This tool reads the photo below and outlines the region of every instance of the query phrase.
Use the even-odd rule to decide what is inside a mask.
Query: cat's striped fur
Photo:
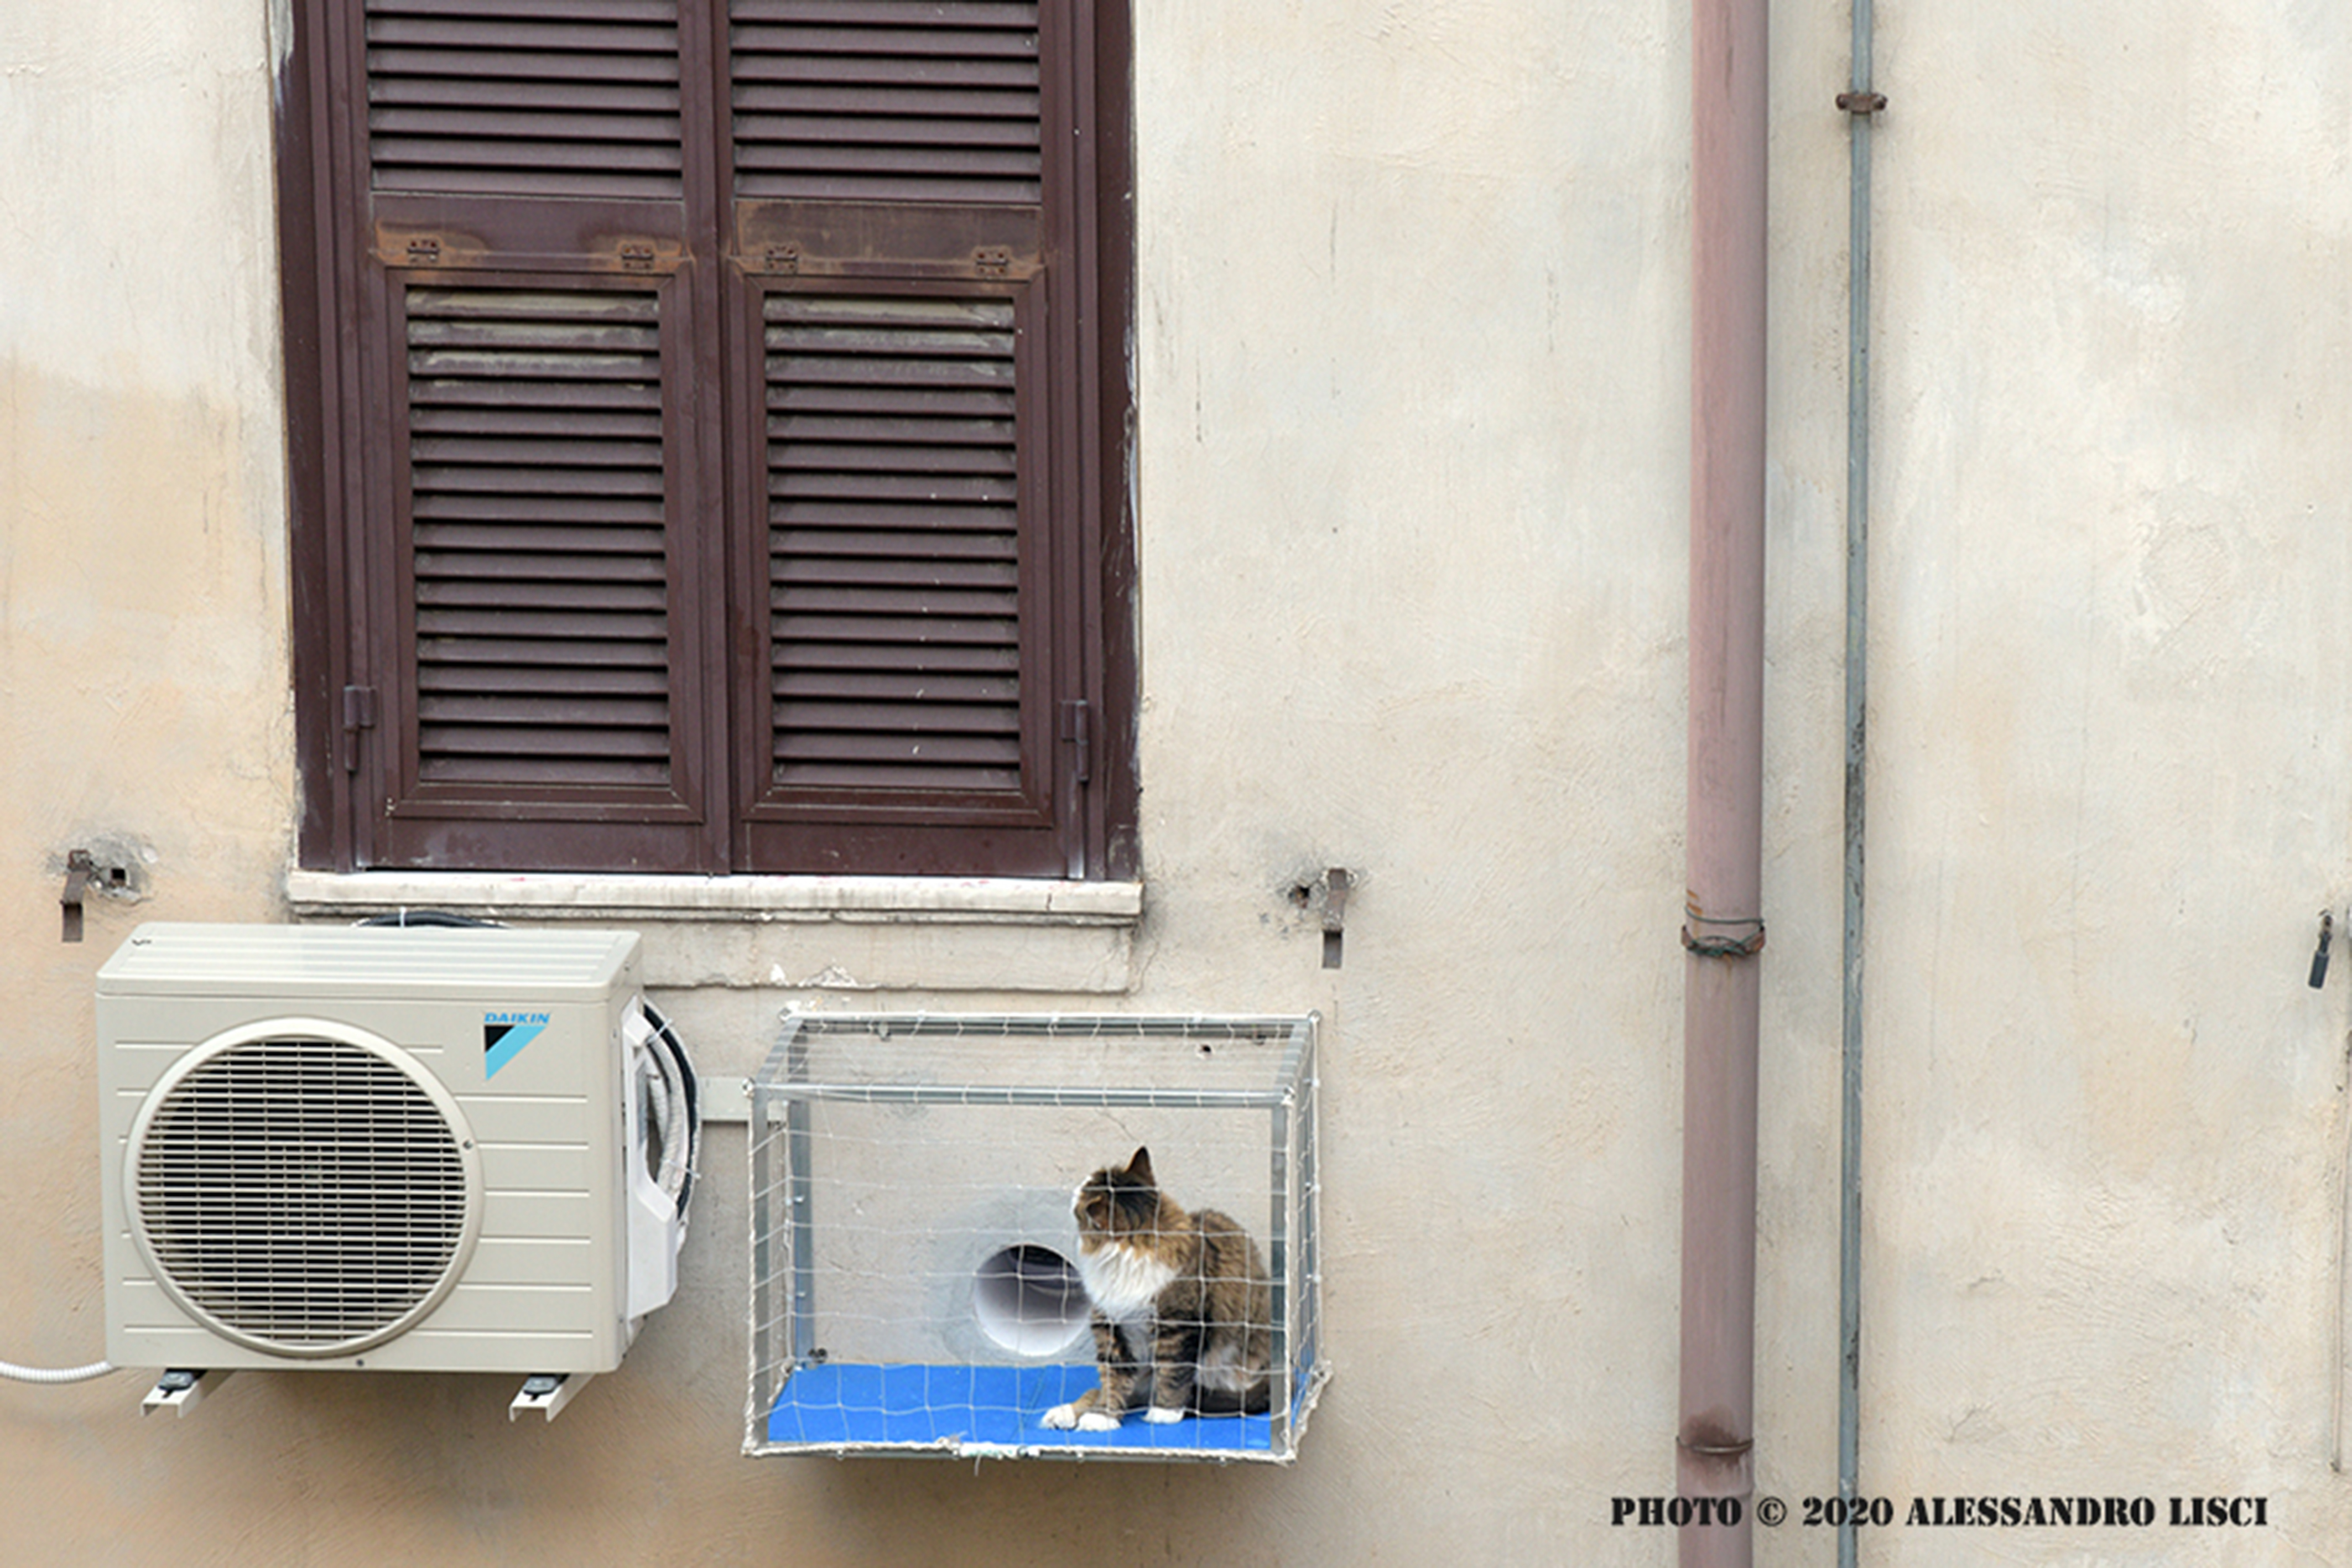
[[[1189,1214],[1159,1188],[1147,1149],[1139,1148],[1127,1165],[1099,1169],[1078,1188],[1073,1203],[1079,1233],[1078,1271],[1089,1295],[1100,1385],[1045,1415],[1045,1426],[1108,1430],[1139,1406],[1150,1422],[1173,1422],[1189,1414],[1264,1413],[1270,1405],[1271,1279],[1257,1245],[1234,1218],[1211,1208]]]

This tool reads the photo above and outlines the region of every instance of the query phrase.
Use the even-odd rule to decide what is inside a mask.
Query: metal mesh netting
[[[1312,1019],[793,1014],[753,1086],[751,1370],[746,1452],[873,1452],[1290,1460],[1327,1370],[1320,1354]],[[1227,1216],[1206,1245],[1188,1229],[1171,1255],[1211,1244],[1224,1255],[1218,1307],[1191,1306],[1128,1343],[1145,1363],[1124,1404],[1093,1392],[1102,1382],[1072,1199],[1088,1176],[1149,1147],[1160,1190],[1187,1211]],[[1186,1286],[1158,1298],[1166,1313]]]

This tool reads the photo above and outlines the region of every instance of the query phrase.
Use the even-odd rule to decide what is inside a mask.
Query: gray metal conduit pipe
[[[1846,599],[1841,1115],[1839,1494],[1851,1506],[1858,1496],[1859,1398],[1861,1336],[1862,1109],[1868,582],[1871,202],[1873,117],[1885,107],[1885,98],[1873,89],[1874,0],[1853,0],[1850,89],[1836,100],[1850,120],[1849,339],[1846,525]],[[1849,1507],[1838,1523],[1838,1568],[1856,1568],[1856,1528]]]
[[[1696,1504],[1677,1537],[1684,1568],[1747,1568],[1752,1560],[1754,1326],[1761,850],[1766,363],[1767,0],[1693,0],[1693,266],[1687,872],[1679,1408],[1676,1447],[1677,1495]]]

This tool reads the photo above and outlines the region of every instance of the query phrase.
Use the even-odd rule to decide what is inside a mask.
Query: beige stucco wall
[[[2270,1492],[2273,1539],[2204,1546],[2219,1561],[2283,1561],[2347,1540],[2347,1484],[2327,1469],[2344,1132],[2344,990],[2303,985],[2319,910],[2346,895],[2346,657],[2336,632],[2352,492],[2347,45],[2339,11],[2174,4],[1901,26],[1890,40],[1906,111],[1886,142],[1886,545],[1876,859],[1876,1193],[1870,1255],[1883,1305],[1866,1362],[1885,1410],[1904,1415],[1875,1444],[1889,1489],[2125,1483],[2138,1490]]]
[[[21,1218],[0,1228],[0,1357],[52,1364],[95,1360],[101,1338],[89,977],[133,916],[131,905],[93,898],[83,945],[59,943],[65,852],[89,845],[149,894],[143,911],[201,917],[270,917],[294,789],[286,667],[284,538],[265,49],[258,7],[0,5],[0,942],[9,1000],[0,1041],[8,1076],[5,1168]],[[126,1377],[65,1392],[9,1387],[0,1426],[10,1480],[1,1530],[16,1562],[158,1561],[171,1503],[237,1490],[214,1461],[138,1446]]]
[[[509,1426],[499,1380],[242,1375],[185,1420],[137,1416],[130,1375],[62,1390],[0,1385],[0,1540],[7,1561],[173,1563],[1659,1563],[1667,1532],[1610,1530],[1611,1496],[1670,1488],[1675,1364],[1688,94],[1684,13],[1632,0],[1424,7],[1138,0],[1145,915],[1131,942],[1051,933],[670,927],[656,942],[671,1003],[710,1071],[754,1066],[787,999],[844,1000],[772,981],[839,972],[898,978],[856,998],[908,1004],[1322,1010],[1329,1342],[1339,1369],[1294,1470],[743,1460],[740,1128],[714,1132],[683,1298],[552,1427]],[[2268,1528],[2217,1533],[1893,1530],[1865,1561],[2329,1561],[2352,1538],[2352,1484],[2330,1470],[2347,989],[2302,985],[2318,910],[2352,898],[2343,607],[2352,602],[2352,35],[2335,8],[2192,0],[1886,10],[1880,180],[1865,1293],[1864,1488],[1912,1495],[2264,1493]],[[70,1364],[98,1354],[100,1331],[89,976],[136,918],[270,919],[281,909],[296,787],[286,680],[285,526],[264,1],[0,0],[0,946],[9,977],[0,1357]],[[1758,1474],[1791,1500],[1833,1488],[1845,124],[1844,7],[1777,6],[1771,522]],[[79,946],[58,941],[67,848],[93,843],[135,868],[143,904],[97,901]],[[1320,968],[1320,938],[1286,891],[1329,865],[1359,876],[1343,964]],[[1818,1562],[1824,1532],[1759,1531],[1759,1561]]]

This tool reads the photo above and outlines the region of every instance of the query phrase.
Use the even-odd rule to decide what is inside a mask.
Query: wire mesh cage
[[[744,1451],[756,1455],[800,1453],[1291,1462],[1328,1369],[1322,1348],[1316,1156],[1316,1018],[793,1013],[751,1086],[751,1367]],[[1138,1242],[1137,1262],[1097,1228],[1082,1239],[1076,1202],[1118,1170],[1123,1205],[1162,1201],[1169,1228]],[[1108,1323],[1112,1382],[1106,1388],[1097,1320]],[[1089,1296],[1089,1278],[1111,1305],[1106,1319]]]

